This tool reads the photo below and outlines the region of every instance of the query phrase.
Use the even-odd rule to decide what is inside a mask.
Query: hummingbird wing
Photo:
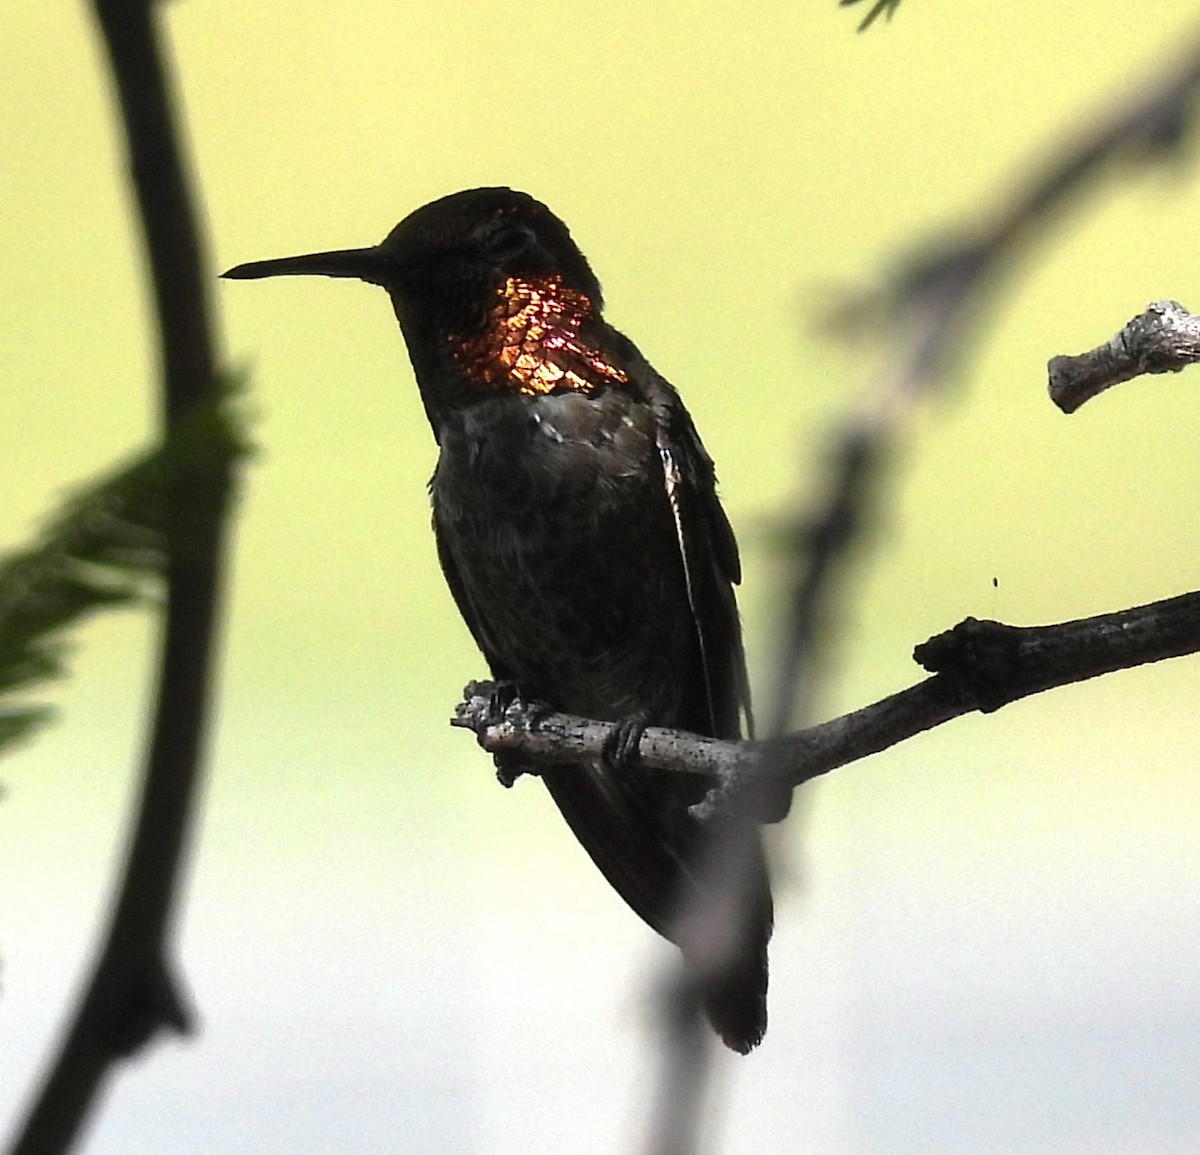
[[[717,495],[715,468],[687,411],[674,389],[649,366],[649,392],[658,414],[657,445],[703,669],[709,719],[708,729],[683,719],[681,726],[727,739],[753,735],[753,720],[742,636],[734,591],[742,576],[735,535]],[[766,1027],[767,947],[773,928],[773,903],[765,854],[758,831],[746,831],[740,850],[733,845],[706,852],[707,840],[690,815],[683,886],[676,894],[670,934],[687,956],[704,969],[704,1007],[714,1027],[732,1049],[745,1053],[760,1041]],[[720,921],[724,947],[712,947],[713,919]],[[702,957],[697,960],[687,941],[700,935]]]
[[[717,497],[715,469],[684,406],[672,390],[671,402],[658,420],[657,445],[662,464],[663,482],[674,525],[676,542],[684,572],[688,601],[700,649],[709,715],[708,726],[701,731],[715,737],[736,738],[754,732],[749,687],[738,614],[733,588],[741,579],[740,557],[732,528]]]

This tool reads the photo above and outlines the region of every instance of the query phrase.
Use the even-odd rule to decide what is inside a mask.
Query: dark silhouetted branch
[[[1148,304],[1146,311],[1133,318],[1107,342],[1083,354],[1055,356],[1048,363],[1050,399],[1065,413],[1072,413],[1093,397],[1113,386],[1146,374],[1175,373],[1200,360],[1200,319],[1174,301],[1161,301]]]
[[[73,1145],[114,1063],[135,1053],[160,1030],[188,1031],[191,1015],[168,956],[180,874],[192,818],[207,723],[227,506],[231,483],[231,458],[218,457],[174,477],[166,492],[168,536],[165,613],[155,711],[132,840],[110,922],[88,983],[51,1067],[12,1149],[13,1155],[57,1155]],[[149,256],[160,334],[164,426],[170,429],[217,401],[220,389],[211,332],[204,262],[155,24],[155,5],[144,0],[95,0],[94,6],[112,68],[128,144],[130,168]]]

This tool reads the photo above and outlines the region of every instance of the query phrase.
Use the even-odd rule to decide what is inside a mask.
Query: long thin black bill
[[[286,275],[320,275],[339,278],[355,278],[374,283],[380,283],[381,275],[387,270],[388,260],[379,247],[330,251],[244,263],[224,272],[221,277],[228,279],[255,279]]]

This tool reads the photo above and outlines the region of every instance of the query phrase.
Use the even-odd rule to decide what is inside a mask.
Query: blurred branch
[[[1142,91],[1077,139],[1062,146],[1005,205],[973,227],[921,248],[878,288],[843,304],[836,317],[843,331],[878,338],[883,348],[881,367],[832,438],[825,492],[814,513],[797,516],[782,530],[793,575],[781,626],[783,639],[766,713],[767,735],[783,735],[809,721],[832,642],[839,604],[850,596],[849,561],[878,520],[890,472],[887,467],[908,418],[920,402],[956,370],[982,318],[988,296],[1019,252],[1068,202],[1115,169],[1118,159],[1144,164],[1178,155],[1187,139],[1192,102],[1200,82],[1200,36],[1174,69],[1156,69]],[[943,675],[856,714],[750,750],[765,766],[746,775],[753,795],[765,790],[763,779],[798,783],[981,705],[966,694],[962,678]],[[711,862],[723,862],[728,843],[736,847],[753,803],[741,799],[708,850]],[[669,1068],[690,1038],[680,1015],[671,1014],[666,1050],[668,1070],[660,1097],[659,1118],[671,1113],[662,1100],[677,1082]],[[736,871],[712,902],[723,909],[736,904]],[[679,1120],[681,1138],[696,1133],[696,1123]],[[868,22],[887,6],[885,0],[869,13]],[[688,978],[680,969],[676,981],[682,990]],[[823,740],[819,751],[808,748],[819,735]],[[702,912],[684,912],[682,918],[702,917]],[[689,1096],[700,1110],[701,1096]]]
[[[671,981],[661,992],[660,1008],[664,1013],[665,1050],[661,1085],[656,1100],[657,1110],[650,1126],[645,1150],[651,1155],[686,1155],[700,1148],[703,1137],[701,1127],[711,1079],[712,1055],[716,1045],[709,1025],[698,1008],[700,996],[686,976],[678,980],[672,974]]]
[[[1123,669],[1200,651],[1200,593],[1190,593],[1139,607],[1058,624],[1027,628],[969,618],[915,648],[914,657],[933,677],[861,709],[792,734],[755,741],[721,740],[658,727],[647,727],[639,746],[640,762],[647,770],[709,775],[719,784],[693,811],[702,818],[715,818],[730,797],[743,798],[760,786],[763,775],[792,788],[970,712],[990,713],[1021,698]],[[489,682],[469,683],[451,725],[472,730],[489,754],[519,754],[522,761],[584,764],[601,758],[614,724],[549,711],[518,700],[499,712]]]
[[[1194,101],[1200,82],[1200,37],[1196,38],[1173,68],[1154,67],[1145,86],[1077,139],[1062,146],[994,215],[937,243],[921,245],[890,278],[871,291],[846,300],[831,318],[836,330],[857,337],[866,332],[884,341],[884,363],[832,440],[830,481],[816,513],[799,517],[783,532],[794,559],[795,573],[766,732],[782,734],[811,715],[812,691],[831,641],[829,636],[837,599],[846,597],[846,564],[875,518],[887,477],[885,468],[904,422],[918,403],[958,367],[991,291],[1014,257],[1066,204],[1117,171],[1117,160],[1145,166],[1181,156],[1189,138]]]
[[[1065,413],[1072,413],[1088,400],[1109,388],[1141,375],[1178,372],[1200,360],[1200,318],[1190,313],[1176,301],[1161,301],[1148,304],[1146,311],[1133,318],[1103,345],[1079,355],[1053,357],[1048,364],[1050,399]]]
[[[165,494],[168,533],[164,622],[154,716],[134,831],[109,926],[89,980],[51,1068],[13,1145],[13,1155],[56,1155],[72,1146],[114,1063],[135,1053],[160,1030],[187,1031],[191,1020],[168,958],[179,877],[190,827],[207,721],[227,508],[231,487],[231,459],[226,455],[199,462],[173,476]],[[169,431],[216,402],[220,392],[207,299],[207,276],[150,0],[93,0],[112,70],[127,138],[131,173],[150,263],[160,335],[163,422]]]

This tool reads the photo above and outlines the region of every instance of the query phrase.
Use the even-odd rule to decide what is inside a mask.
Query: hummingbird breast
[[[596,718],[617,718],[645,711],[657,725],[698,725],[701,705],[691,701],[703,679],[682,564],[664,484],[651,408],[615,387],[589,395],[573,391],[534,396],[505,392],[447,416],[440,433],[440,457],[431,485],[435,525],[444,568],[496,676],[515,680],[524,692],[558,708]]]

